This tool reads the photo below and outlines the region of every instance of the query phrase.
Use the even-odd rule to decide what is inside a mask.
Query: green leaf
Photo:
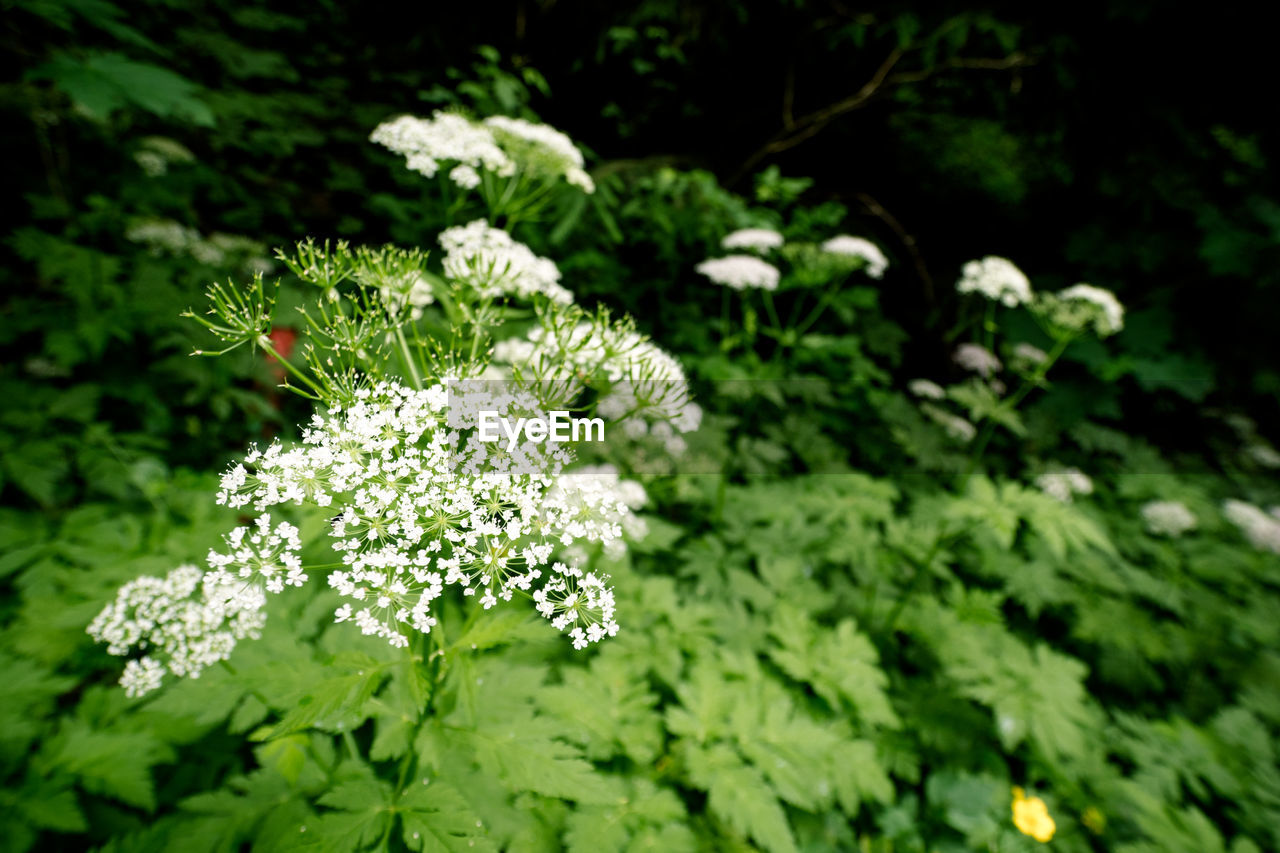
[[[515,791],[525,791],[587,803],[601,803],[616,800],[619,795],[616,787],[609,778],[595,771],[592,765],[582,759],[580,750],[557,738],[561,733],[559,725],[549,719],[530,715],[492,723],[462,735],[472,745],[477,760],[484,771],[502,779],[505,785]]]
[[[487,836],[482,822],[459,793],[445,782],[433,782],[429,784],[412,784],[397,803],[404,842],[410,849],[424,853],[463,853],[470,850],[479,853],[497,849]]]
[[[720,744],[704,750],[689,745],[684,757],[693,783],[708,791],[708,807],[712,815],[735,831],[751,839],[772,853],[794,853],[797,847],[785,814],[773,791],[758,770],[744,763],[728,745]]]
[[[132,106],[161,117],[187,120],[196,125],[208,127],[214,124],[213,112],[197,97],[197,84],[173,72],[155,65],[133,61],[118,53],[92,53],[82,59],[64,53],[58,55],[27,73],[29,79],[50,81],[93,117],[104,120],[119,109]]]
[[[348,764],[339,769],[337,775],[350,777],[339,782],[328,792],[319,798],[318,803],[336,810],[321,815],[317,828],[307,841],[319,844],[325,849],[350,850],[373,844],[384,836],[392,820],[392,790],[389,784],[374,777],[368,767]]]
[[[85,790],[113,798],[149,811],[156,807],[151,767],[174,760],[173,751],[150,734],[137,732],[94,731],[78,721],[67,725],[47,759],[52,765],[79,777]]]
[[[298,691],[291,701],[292,708],[277,725],[259,729],[251,737],[256,740],[266,740],[295,732],[321,723],[359,714],[367,701],[377,690],[391,664],[382,664],[367,655],[348,653],[338,657],[333,663],[335,669],[356,669],[348,674],[335,676]]]
[[[6,474],[15,485],[44,506],[52,506],[56,501],[58,485],[70,474],[70,463],[66,454],[66,449],[60,441],[48,439],[26,443],[11,453],[6,453],[0,461]]]

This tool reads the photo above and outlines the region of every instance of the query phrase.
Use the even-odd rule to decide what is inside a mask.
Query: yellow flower
[[[1056,829],[1056,824],[1050,816],[1043,800],[1037,797],[1026,797],[1023,789],[1015,786],[1012,790],[1014,798],[1012,804],[1013,821],[1017,829],[1024,834],[1032,837],[1041,842],[1051,841]]]
[[[1100,834],[1105,830],[1106,822],[1106,818],[1099,809],[1094,806],[1089,806],[1084,811],[1081,818],[1082,822],[1090,831],[1096,835]]]

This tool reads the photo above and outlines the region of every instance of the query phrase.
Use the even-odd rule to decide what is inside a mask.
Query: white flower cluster
[[[534,294],[542,294],[555,303],[567,304],[573,301],[573,295],[559,283],[561,274],[553,261],[536,255],[526,246],[513,239],[506,231],[492,227],[483,219],[478,219],[466,225],[453,227],[440,233],[439,240],[446,252],[443,262],[445,274],[454,280],[470,284],[483,298],[510,295],[529,300]]]
[[[955,363],[964,369],[977,373],[984,378],[988,378],[993,374],[1001,369],[1002,365],[998,357],[985,348],[977,344],[965,343],[957,347],[953,354],[953,359]]]
[[[547,503],[571,454],[553,443],[526,443],[507,452],[480,441],[475,429],[478,412],[492,409],[505,417],[532,414],[537,403],[529,396],[465,383],[457,391],[440,385],[417,392],[389,383],[359,393],[355,404],[314,416],[301,445],[285,451],[280,444],[249,454],[245,463],[225,474],[219,502],[262,509],[277,503],[307,503],[338,507],[331,533],[344,566],[328,575],[329,584],[351,600],[335,613],[336,621],[354,620],[363,632],[405,647],[410,629],[427,634],[435,623],[430,604],[452,584],[488,608],[518,592],[529,593],[539,581],[572,591],[584,579],[558,564],[544,577],[556,544],[568,545],[576,540],[613,541],[617,524],[609,518],[568,514],[562,505]],[[573,639],[616,634],[610,593],[594,578],[590,604],[558,612]]]
[[[601,375],[609,384],[598,399],[597,410],[601,416],[615,421],[630,437],[653,436],[673,455],[684,452],[687,445],[681,434],[695,431],[701,423],[702,409],[693,401],[684,370],[675,358],[635,330],[599,322],[583,322],[570,327],[539,327],[530,331],[526,339],[509,339],[494,346],[494,360],[527,366],[541,379],[559,379],[577,383],[584,377]]]
[[[1119,332],[1123,328],[1124,308],[1111,291],[1087,284],[1081,283],[1065,289],[1057,294],[1057,299],[1067,303],[1084,303],[1088,308],[1096,332],[1103,337]]]
[[[260,512],[284,504],[326,506],[333,513],[330,534],[341,565],[328,574],[328,584],[349,600],[334,612],[335,622],[353,621],[366,635],[379,636],[398,648],[408,645],[410,632],[428,633],[436,623],[431,603],[453,585],[488,609],[520,592],[579,648],[617,633],[612,592],[603,577],[553,559],[554,551],[593,541],[617,552],[624,536],[643,534],[644,525],[632,512],[645,502],[644,490],[607,468],[565,473],[571,454],[554,443],[527,443],[508,449],[478,439],[478,412],[496,411],[509,419],[534,413],[538,403],[531,395],[469,383],[414,391],[390,382],[356,392],[355,402],[314,416],[299,445],[255,449],[223,475],[217,503]],[[226,536],[227,551],[210,551],[208,573],[186,565],[163,579],[143,577],[126,585],[88,628],[115,655],[143,648],[148,655],[127,665],[122,683],[133,696],[155,688],[166,673],[197,676],[203,667],[228,657],[237,640],[259,634],[266,594],[305,583],[297,528],[264,516]]]
[[[1183,503],[1176,501],[1151,501],[1141,507],[1140,514],[1148,532],[1154,535],[1175,538],[1197,526],[1197,518]]]
[[[172,219],[143,219],[135,222],[126,229],[125,236],[128,240],[148,247],[153,255],[160,256],[164,254],[189,256],[198,262],[210,266],[238,265],[248,272],[268,273],[275,267],[266,255],[266,246],[245,236],[213,232],[206,238],[196,229],[185,226]]]
[[[696,270],[714,282],[736,290],[757,289],[772,291],[777,289],[780,279],[780,272],[778,268],[754,256],[736,254],[720,258],[706,260],[697,265]]]
[[[946,391],[939,385],[931,380],[923,379],[916,379],[908,383],[908,390],[915,396],[926,399],[939,400],[945,399],[946,395]]]
[[[932,420],[941,425],[950,437],[964,443],[968,443],[976,437],[977,431],[975,426],[968,420],[938,407],[930,403],[922,403],[920,407],[921,411]]]
[[[287,586],[300,587],[309,578],[304,572],[296,552],[301,548],[298,529],[287,522],[282,522],[272,531],[270,514],[264,514],[256,519],[253,527],[240,526],[224,538],[230,550],[225,554],[210,549],[207,558],[216,582],[227,587],[234,587],[236,583],[260,585],[269,592],[280,593]]]
[[[123,585],[113,602],[101,611],[86,630],[97,641],[106,643],[112,655],[126,655],[135,649],[146,650],[144,657],[128,661],[120,682],[130,697],[137,697],[158,687],[165,673],[196,678],[205,667],[228,658],[238,639],[257,637],[265,621],[263,591],[250,583],[233,580],[228,573],[204,573],[193,565],[177,567],[164,578],[144,576]]]
[[[1073,467],[1046,472],[1035,479],[1035,483],[1038,488],[1047,495],[1063,503],[1071,503],[1075,495],[1088,495],[1092,493],[1094,488],[1092,480],[1077,468]]]
[[[774,230],[759,228],[748,228],[735,231],[724,237],[721,242],[722,249],[731,250],[750,250],[764,252],[781,247],[784,242],[783,236]]]
[[[430,282],[420,274],[412,274],[406,276],[395,284],[384,284],[379,287],[379,294],[389,313],[397,316],[407,305],[410,319],[415,322],[421,319],[427,306],[435,303],[435,295]]]
[[[826,241],[821,245],[824,252],[862,258],[866,262],[865,271],[870,278],[880,279],[888,268],[889,262],[881,249],[874,243],[864,238],[847,235],[839,235]]]
[[[1246,445],[1243,452],[1246,457],[1259,466],[1271,469],[1280,468],[1280,453],[1272,445],[1260,441]]]
[[[484,124],[493,131],[496,139],[508,151],[519,148],[521,143],[533,147],[534,151],[529,159],[545,161],[550,167],[549,171],[561,176],[570,184],[578,187],[588,194],[594,192],[594,182],[584,169],[585,162],[581,152],[567,135],[547,125],[533,123],[523,119],[500,116],[493,116],[485,119]]]
[[[172,164],[194,162],[196,158],[188,148],[175,140],[160,136],[149,136],[143,138],[133,156],[142,171],[150,177],[160,177],[167,174]]]
[[[1228,520],[1241,529],[1245,536],[1255,548],[1280,554],[1280,507],[1273,507],[1269,513],[1254,505],[1246,502],[1232,499],[1224,502],[1223,511]]]
[[[962,269],[962,275],[956,286],[958,293],[979,293],[988,299],[1001,302],[1010,308],[1029,302],[1032,298],[1032,290],[1027,276],[1009,260],[995,256],[988,256],[980,260],[969,261]]]
[[[1048,360],[1048,354],[1039,348],[1027,342],[1020,342],[1014,346],[1013,351],[1014,359],[1027,367],[1034,368],[1039,366]]]
[[[633,540],[642,539],[647,532],[647,525],[635,512],[647,503],[647,495],[639,483],[621,478],[614,465],[597,465],[578,468],[563,474],[545,499],[544,510],[557,524],[577,540],[602,543],[607,552],[617,555],[624,549],[624,537]]]
[[[583,155],[566,135],[549,126],[497,115],[478,123],[456,113],[436,111],[429,120],[406,115],[382,123],[371,134],[370,139],[405,157],[407,168],[433,178],[445,163],[454,163],[447,176],[462,189],[471,189],[481,184],[480,169],[502,178],[513,177],[519,170],[559,177],[589,193],[594,191],[594,183],[584,169]]]
[[[509,177],[515,173],[516,165],[498,145],[490,131],[459,114],[437,110],[429,120],[405,115],[381,124],[371,133],[370,140],[406,157],[406,167],[429,178],[435,176],[443,163],[451,162],[456,164],[449,174],[450,181],[465,189],[473,188],[481,182],[477,170],[485,169],[501,177]]]

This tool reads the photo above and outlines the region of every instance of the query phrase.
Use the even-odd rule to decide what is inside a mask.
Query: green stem
[[[923,560],[918,562],[911,558],[909,554],[903,553],[905,557],[916,565],[916,570],[910,582],[889,617],[884,628],[885,633],[892,633],[898,619],[916,590],[923,576],[927,573],[932,562],[945,543],[966,534],[975,526],[970,524],[952,533],[940,533]]]
[[[409,372],[411,380],[415,389],[422,390],[422,381],[404,335],[402,326],[397,326],[395,333],[402,357]]]
[[[344,728],[342,732],[342,736],[345,744],[353,761],[360,761],[360,754],[352,733],[349,729]]]
[[[823,293],[805,321],[794,329],[797,338],[804,333],[821,318],[833,297],[843,283],[844,279],[838,279]]]
[[[262,335],[255,340],[258,346],[277,360],[289,373],[312,389],[317,394],[322,394],[322,389],[315,382],[305,375],[296,367],[276,351],[266,336]]]
[[[721,304],[721,351],[727,351],[727,344],[729,336],[730,314],[730,295],[728,287],[721,285],[721,291],[722,295]]]
[[[1014,410],[1034,388],[1039,387],[1051,367],[1074,339],[1074,336],[1059,337],[1049,354],[1030,377],[1026,378],[1016,392],[1004,401],[1003,406]],[[989,418],[983,426],[960,484],[960,490],[963,491],[974,472],[986,448],[993,436],[997,423]]]
[[[769,290],[764,290],[763,295],[764,303],[773,328],[781,336],[784,330],[776,310],[772,294]]]

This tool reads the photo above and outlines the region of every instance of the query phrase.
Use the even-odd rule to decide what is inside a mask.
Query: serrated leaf
[[[708,807],[711,813],[733,830],[749,838],[773,853],[793,853],[797,847],[784,811],[760,771],[744,763],[729,746],[720,743],[708,749],[689,748],[685,754],[692,783],[708,791]]]
[[[320,722],[360,713],[366,702],[377,690],[391,664],[382,664],[367,656],[351,654],[343,656],[333,664],[337,668],[355,668],[354,672],[326,679],[299,692],[292,702],[293,706],[276,725],[259,730],[250,737],[256,740],[265,740],[305,729]]]
[[[587,803],[600,803],[614,801],[619,795],[616,785],[607,777],[595,771],[592,765],[583,759],[578,749],[557,738],[560,728],[548,720],[531,716],[513,719],[504,724],[492,724],[464,735],[474,748],[476,759],[484,770],[497,776],[514,791],[525,791]]]
[[[462,853],[469,850],[479,853],[497,849],[488,837],[481,821],[460,794],[446,783],[435,782],[428,785],[411,785],[407,792],[401,796],[398,805],[404,841],[409,848],[424,853]]]

